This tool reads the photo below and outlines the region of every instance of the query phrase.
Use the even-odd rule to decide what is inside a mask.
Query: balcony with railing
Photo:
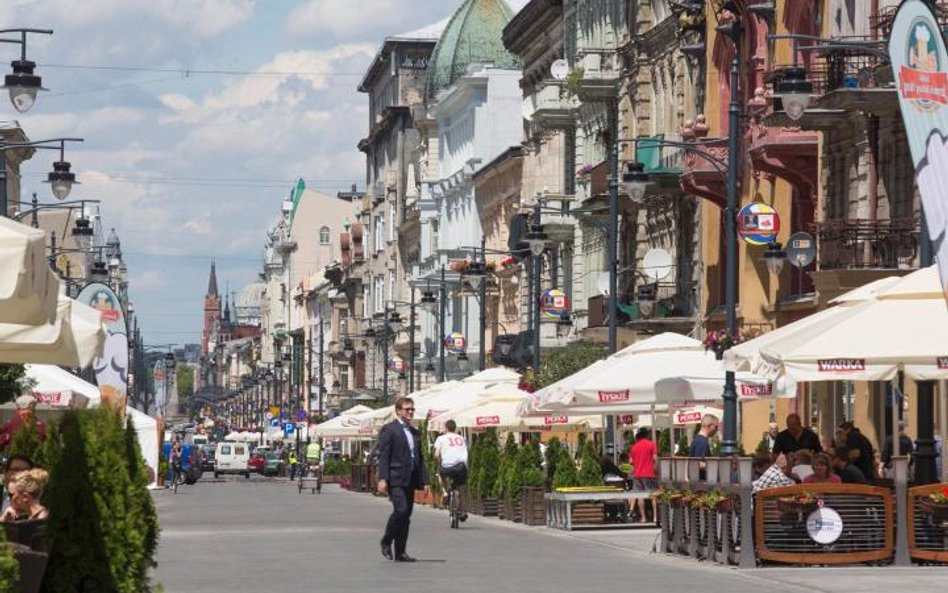
[[[878,32],[879,38],[890,38],[892,26],[899,4],[897,3],[880,9],[877,14],[870,16],[870,27]],[[937,19],[943,31],[948,30],[948,1],[942,0],[938,0],[933,2]]]
[[[813,50],[812,60],[805,64],[782,64],[772,66],[765,79],[773,91],[785,77],[789,67],[805,67],[808,80],[813,88],[811,104],[797,125],[809,130],[819,130],[832,128],[839,124],[839,115],[843,112],[857,109],[877,112],[885,108],[891,109],[897,100],[891,68],[888,62],[872,51],[857,47],[870,41],[865,38],[852,38],[840,37],[827,44],[821,44],[819,51]],[[769,123],[786,123],[780,98],[774,98],[774,118],[780,119]]]
[[[592,102],[602,100],[615,101],[619,81],[621,77],[620,57],[616,48],[583,48],[577,55],[577,64],[571,76],[579,75],[577,82],[577,92],[581,101]]]
[[[911,269],[917,265],[919,225],[913,218],[897,218],[884,220],[853,219],[847,220],[831,220],[811,225],[810,231],[818,238],[818,261],[820,270],[904,269]]]

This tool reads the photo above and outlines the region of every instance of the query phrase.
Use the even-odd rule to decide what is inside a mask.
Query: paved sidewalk
[[[912,593],[944,593],[948,588],[948,568],[760,569],[745,571],[650,552],[659,531],[653,529],[565,532],[473,516],[458,530],[449,530],[445,511],[416,506],[408,552],[422,560],[414,565],[386,562],[378,553],[378,541],[390,507],[385,499],[344,491],[331,484],[320,495],[300,494],[292,483],[260,479],[240,480],[181,487],[177,495],[164,490],[155,493],[163,530],[155,579],[169,593],[256,593],[273,590],[281,593],[371,591],[398,586],[416,593],[527,593],[538,591],[589,593],[600,591],[734,593],[772,593],[795,592],[870,593],[894,589]]]

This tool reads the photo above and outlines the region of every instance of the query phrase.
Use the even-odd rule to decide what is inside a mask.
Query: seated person
[[[48,517],[48,511],[39,501],[48,479],[47,471],[36,468],[17,473],[11,483],[6,485],[11,501],[11,505],[0,517],[0,522],[7,522],[37,519],[44,519]]]
[[[36,466],[28,456],[20,454],[13,454],[7,459],[3,469],[2,483],[5,485],[11,484],[15,475],[23,471],[32,469]],[[4,489],[0,498],[2,501],[2,507],[0,510],[5,510],[9,505],[9,501],[6,488]]]
[[[787,475],[789,472],[788,462],[786,456],[782,454],[778,456],[776,462],[770,465],[770,455],[767,453],[761,453],[754,457],[753,465],[755,472],[763,467],[767,467],[752,484],[754,493],[766,489],[785,486],[790,486],[795,484],[793,480]]]
[[[821,452],[813,456],[812,465],[812,473],[803,479],[803,484],[818,483],[841,483],[840,477],[832,472],[832,461],[830,456],[826,453]]]
[[[792,468],[790,474],[794,481],[801,482],[813,473],[812,464],[813,455],[810,450],[805,449],[801,449],[790,455]]]
[[[862,470],[850,461],[850,449],[846,447],[839,447],[834,450],[833,463],[834,470],[839,476],[842,483],[868,484],[868,480]]]

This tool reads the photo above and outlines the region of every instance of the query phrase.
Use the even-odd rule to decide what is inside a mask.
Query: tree
[[[577,486],[579,483],[576,465],[570,452],[567,447],[562,447],[559,452],[559,456],[556,463],[553,480],[553,489],[559,489]]]
[[[503,498],[507,493],[507,488],[509,480],[508,475],[511,470],[511,466],[516,466],[517,446],[514,438],[513,433],[508,433],[503,450],[501,454],[497,476],[492,489],[493,498]]]
[[[499,466],[501,462],[498,436],[495,428],[490,428],[477,439],[479,444],[478,461],[480,466],[478,470],[479,496],[486,498],[490,497],[498,480]]]
[[[580,486],[599,486],[603,485],[602,476],[602,472],[600,464],[600,457],[593,442],[588,439],[584,445],[581,454],[580,468],[578,477]]]
[[[176,378],[178,402],[181,407],[186,409],[190,409],[190,404],[194,394],[194,377],[195,369],[190,365],[186,364],[176,365]]]
[[[37,427],[37,423],[35,418],[21,427],[13,436],[6,450],[8,456],[15,454],[25,455],[35,463],[39,463],[38,458],[43,445]]]
[[[548,442],[545,454],[546,470],[547,475],[546,478],[548,485],[552,485],[558,461],[563,450],[565,448],[558,437],[552,437]]]
[[[544,475],[542,467],[542,455],[541,455],[538,441],[531,441],[530,443],[522,447],[520,451],[520,469],[521,485],[527,487],[540,487],[544,485]]]
[[[22,381],[25,376],[25,366],[21,364],[0,364],[0,403],[4,403],[12,401],[21,394],[22,386]]]
[[[600,346],[584,342],[576,342],[567,346],[549,351],[544,353],[535,381],[537,389],[543,388],[579,371],[584,369],[607,355],[606,350]]]
[[[147,489],[144,466],[134,433],[124,426],[120,413],[107,409],[68,411],[62,419],[59,432],[61,445],[46,494],[46,500],[50,513],[49,531],[51,542],[51,555],[43,585],[46,592],[109,593],[139,593],[147,590],[147,570],[154,565],[154,556],[157,546],[157,519]]]

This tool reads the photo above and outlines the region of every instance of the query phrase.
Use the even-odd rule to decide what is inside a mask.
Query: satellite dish
[[[673,264],[671,255],[666,250],[659,248],[653,248],[647,252],[644,258],[642,267],[644,273],[651,281],[656,282],[667,277],[671,271]]]
[[[608,272],[602,272],[597,278],[596,284],[597,288],[603,296],[609,296],[610,288],[610,277]]]
[[[568,62],[564,59],[557,59],[552,64],[550,70],[552,77],[557,80],[565,80],[569,72],[569,67]]]
[[[805,232],[798,232],[790,236],[786,249],[787,257],[790,264],[801,269],[806,267],[812,263],[816,256],[816,245],[814,237],[810,234]]]

